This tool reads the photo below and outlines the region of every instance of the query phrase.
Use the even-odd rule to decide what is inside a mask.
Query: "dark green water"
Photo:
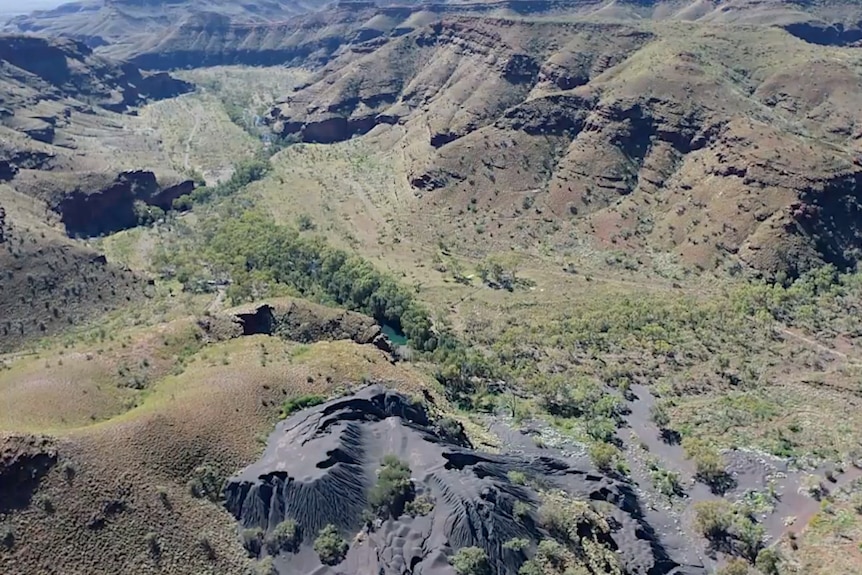
[[[393,345],[400,346],[407,345],[407,337],[403,332],[388,324],[382,322],[381,326],[383,334],[387,336]]]

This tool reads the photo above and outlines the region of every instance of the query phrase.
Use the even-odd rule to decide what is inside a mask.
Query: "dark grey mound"
[[[280,573],[293,575],[334,573],[387,575],[455,573],[447,559],[462,547],[477,546],[486,550],[495,574],[515,574],[526,557],[524,553],[503,549],[504,542],[519,536],[534,542],[526,554],[531,556],[537,542],[549,535],[539,526],[535,510],[540,496],[533,488],[512,483],[507,476],[510,471],[521,471],[545,486],[562,489],[576,499],[603,503],[613,531],[607,544],[616,550],[628,574],[706,573],[699,567],[683,567],[674,561],[642,516],[635,493],[625,484],[587,468],[578,469],[563,460],[539,454],[492,454],[479,452],[446,438],[421,407],[408,398],[379,386],[369,386],[356,394],[301,411],[278,425],[261,460],[231,479],[226,488],[226,506],[245,528],[259,527],[268,532],[288,517],[298,523],[303,543],[297,553],[281,553],[274,562]],[[392,454],[409,463],[417,493],[431,495],[435,505],[430,515],[415,517],[405,515],[379,523],[371,530],[366,529],[362,513],[368,506],[368,495],[384,456]],[[324,567],[311,547],[318,531],[328,523],[337,526],[351,545],[345,561],[334,567]],[[517,521],[512,510],[516,501],[528,502],[533,509],[530,519]]]

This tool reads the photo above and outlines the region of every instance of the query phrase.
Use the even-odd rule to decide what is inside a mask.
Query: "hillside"
[[[177,96],[192,87],[165,74],[147,74],[130,65],[113,62],[93,54],[85,45],[69,40],[48,41],[43,39],[12,35],[0,37],[0,161],[0,208],[3,212],[3,288],[0,298],[4,326],[0,338],[0,348],[6,350],[69,327],[92,321],[101,314],[144,297],[146,283],[137,275],[108,263],[101,254],[67,237],[92,236],[137,225],[136,202],[169,210],[173,199],[194,189],[194,183],[178,174],[161,170],[158,177],[151,170],[160,163],[158,150],[144,137],[128,136],[126,115],[146,101]]]
[[[187,2],[116,0],[84,0],[14,18],[5,27],[10,31],[75,38],[120,59],[132,59],[145,67],[161,69],[195,66],[235,64],[266,65],[288,62],[318,62],[328,59],[334,52],[381,37],[396,36],[445,16],[470,14],[497,17],[535,17],[619,22],[670,21],[721,24],[778,26],[807,41],[827,45],[851,45],[862,38],[860,5],[849,0],[822,2],[764,0],[504,0],[493,2],[336,2],[269,0],[246,5],[222,0],[198,0]]]
[[[561,250],[587,235],[600,246],[635,253],[669,251],[689,264],[708,269],[739,264],[769,273],[798,274],[826,262],[845,268],[854,266],[861,243],[856,219],[845,209],[858,210],[858,184],[862,170],[856,162],[859,115],[852,95],[859,87],[862,60],[854,49],[821,48],[795,39],[782,30],[765,28],[755,37],[742,30],[706,26],[569,24],[457,17],[359,51],[344,53],[319,71],[316,78],[269,113],[275,130],[313,142],[336,142],[369,132],[403,151],[405,167],[424,214],[439,218],[444,231],[467,227],[474,218],[472,208],[496,227],[461,239],[489,251],[526,232]],[[801,86],[790,78],[817,78]]]
[[[415,3],[188,0],[86,0],[13,20],[15,32],[0,36],[0,574],[204,575],[855,575],[862,572],[862,324],[860,115],[862,7],[851,0],[521,0]]]

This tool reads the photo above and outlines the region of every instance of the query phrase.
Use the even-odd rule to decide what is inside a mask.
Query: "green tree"
[[[297,549],[300,541],[299,536],[299,531],[296,522],[290,519],[286,519],[277,525],[270,534],[266,535],[265,542],[266,546],[270,554],[274,555],[282,551],[286,551],[290,552]]]
[[[400,460],[395,455],[387,455],[383,460],[382,466],[378,473],[377,482],[371,490],[368,499],[373,510],[379,516],[395,516],[401,513],[407,500],[411,499],[414,489],[411,479],[411,473],[408,464]]]
[[[755,567],[764,575],[780,575],[779,566],[782,560],[781,554],[776,550],[772,548],[766,548],[759,551],[755,561]]]
[[[321,562],[331,566],[340,563],[346,555],[349,548],[348,544],[340,534],[338,530],[335,526],[330,524],[321,529],[318,536],[314,541],[313,548],[320,558]]]
[[[453,557],[451,562],[457,575],[490,575],[490,566],[486,552],[482,549],[478,547],[466,547],[459,550]]]

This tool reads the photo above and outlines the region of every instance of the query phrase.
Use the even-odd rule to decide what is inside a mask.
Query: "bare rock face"
[[[586,463],[578,466],[535,449],[529,454],[491,454],[478,452],[434,422],[422,404],[379,386],[371,386],[354,394],[297,413],[278,425],[261,460],[242,471],[227,484],[224,504],[244,528],[260,528],[269,534],[287,518],[296,522],[301,543],[291,552],[275,552],[278,573],[453,574],[449,559],[457,549],[474,546],[484,549],[495,574],[515,573],[540,540],[550,537],[537,516],[540,495],[532,485],[542,484],[547,491],[563,490],[568,498],[581,500],[588,516],[598,501],[605,514],[596,524],[583,523],[583,535],[619,557],[627,574],[706,573],[700,566],[681,567],[641,517],[636,496],[629,487],[590,469]],[[404,512],[404,501],[395,501],[393,514],[368,522],[366,511],[382,460],[393,454],[410,466],[411,488],[407,497],[421,497],[432,505],[412,516]],[[344,558],[334,565],[324,566],[311,546],[321,528],[333,524],[351,544]],[[514,538],[525,538],[529,543],[524,550],[507,549],[502,544]],[[511,482],[512,472],[521,472],[532,479],[528,486]],[[528,504],[528,514],[517,519],[516,501]]]
[[[104,173],[84,173],[70,174],[58,172],[40,173],[34,180],[20,180],[16,182],[19,191],[42,199],[59,215],[70,237],[92,237],[133,227],[138,224],[138,216],[135,211],[136,202],[166,210],[171,209],[174,199],[194,191],[195,183],[190,180],[165,179],[162,184],[153,172],[142,170],[122,172],[116,175]]]
[[[270,302],[244,306],[227,311],[218,317],[205,320],[202,328],[214,338],[219,339],[259,334],[276,335],[285,339],[302,343],[311,343],[319,341],[351,340],[359,344],[370,344],[387,353],[392,353],[392,346],[375,320],[363,314],[321,306],[307,301],[282,298]]]

